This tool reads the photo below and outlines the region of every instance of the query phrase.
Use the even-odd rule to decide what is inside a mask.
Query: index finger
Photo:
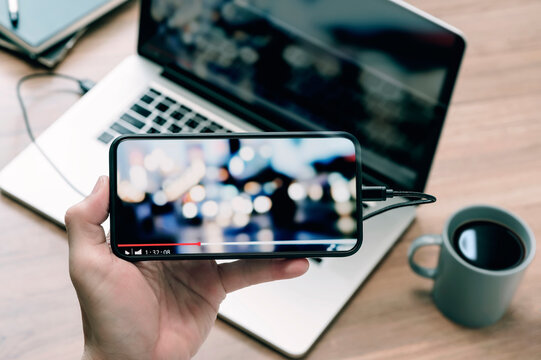
[[[227,293],[235,291],[245,287],[265,282],[292,278],[297,277],[305,273],[309,267],[308,259],[251,259],[249,260],[240,260],[233,262],[225,263],[218,265],[220,276],[224,289]]]

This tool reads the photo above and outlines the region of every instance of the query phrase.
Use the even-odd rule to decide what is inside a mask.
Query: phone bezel
[[[245,133],[219,133],[203,134],[199,133],[183,134],[142,134],[124,135],[117,138],[112,142],[109,151],[110,227],[110,243],[113,253],[118,257],[131,262],[155,260],[180,260],[237,259],[287,258],[322,257],[343,257],[352,255],[359,250],[362,244],[362,206],[361,191],[362,183],[361,148],[357,139],[349,133],[338,131],[303,131],[301,132],[267,132]],[[349,139],[355,146],[356,187],[357,231],[357,242],[352,249],[345,251],[328,252],[324,251],[269,252],[225,253],[184,254],[162,255],[124,255],[116,245],[119,230],[116,225],[116,211],[117,205],[120,200],[117,195],[117,149],[121,142],[155,139],[201,139],[202,141],[210,139],[239,139],[262,138],[334,138],[340,137]]]

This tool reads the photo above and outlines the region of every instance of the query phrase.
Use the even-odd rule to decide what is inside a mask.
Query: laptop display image
[[[463,44],[462,39],[455,34],[391,2],[374,0],[360,2],[353,0],[327,1],[193,1],[174,5],[166,1],[152,1],[142,20],[139,49],[143,54],[201,85],[244,105],[267,120],[260,126],[271,129],[334,129],[345,130],[357,136],[365,150],[366,164],[383,178],[409,189],[421,189],[424,185],[448,103]]]
[[[98,175],[107,173],[109,144],[119,135],[138,133],[202,133],[256,131],[337,130],[353,134],[362,145],[363,184],[384,184],[395,189],[422,191],[425,187],[466,44],[458,30],[400,1],[374,0],[194,0],[188,1],[142,0],[137,53],[124,60],[37,139],[38,144],[70,181],[84,193],[89,193]],[[363,248],[350,258],[313,260],[309,272],[297,279],[259,285],[230,294],[221,306],[220,317],[288,356],[302,357],[313,345],[413,220],[415,208],[404,208],[373,218],[363,224]],[[30,145],[0,172],[0,187],[3,193],[63,226],[65,210],[83,198],[65,183],[34,146]],[[363,204],[362,212],[367,213],[387,204]]]

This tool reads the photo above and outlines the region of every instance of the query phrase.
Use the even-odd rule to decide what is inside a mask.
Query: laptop
[[[97,177],[108,172],[108,146],[120,134],[155,133],[320,130],[341,130],[355,134],[363,148],[363,184],[385,184],[393,189],[422,191],[425,186],[465,47],[464,39],[456,29],[402,2],[382,0],[210,0],[173,2],[165,0],[142,0],[137,54],[125,59],[38,138],[38,143],[64,175],[82,192],[89,193]],[[363,248],[352,257],[313,259],[308,273],[300,278],[259,285],[230,294],[221,306],[220,317],[289,357],[299,357],[306,354],[359,287],[414,219],[415,208],[402,208],[365,221]],[[1,171],[0,184],[3,193],[61,225],[67,208],[82,199],[45,160],[34,145],[30,145]],[[363,204],[364,214],[388,204]]]

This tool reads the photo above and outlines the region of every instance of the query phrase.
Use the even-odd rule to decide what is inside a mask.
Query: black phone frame
[[[342,257],[351,256],[359,250],[362,244],[362,184],[361,147],[356,137],[349,133],[340,131],[303,131],[299,132],[267,132],[233,133],[219,133],[203,134],[199,133],[181,134],[141,134],[123,135],[115,139],[111,144],[109,151],[109,160],[110,236],[110,244],[112,251],[117,257],[131,262],[161,260],[201,260],[224,259],[248,259],[281,258]],[[239,139],[262,138],[331,138],[338,137],[346,138],[353,142],[355,148],[356,186],[357,236],[357,242],[352,249],[346,251],[326,252],[328,251],[276,252],[221,253],[154,255],[124,255],[116,245],[120,229],[116,225],[117,205],[120,200],[117,194],[117,149],[120,143],[127,140],[172,139],[201,139],[202,141],[210,139]]]

